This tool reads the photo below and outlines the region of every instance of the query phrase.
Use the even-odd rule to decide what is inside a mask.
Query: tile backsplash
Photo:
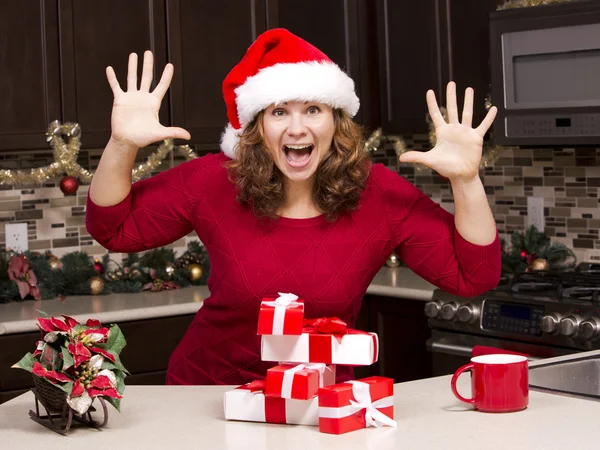
[[[545,231],[552,240],[561,242],[572,248],[580,261],[587,259],[586,250],[600,248],[599,230],[600,226],[600,148],[509,148],[500,152],[498,159],[481,173],[490,204],[501,236],[509,239],[513,231],[523,231],[527,226],[527,196],[544,197]],[[403,164],[397,167],[395,149],[388,147],[373,153],[373,159],[395,169],[449,211],[453,212],[452,194],[449,183],[430,171],[419,171],[413,165]],[[404,137],[407,148],[425,150],[430,147],[428,135],[415,135]]]
[[[599,203],[600,177],[600,148],[542,148],[538,149],[507,149],[501,152],[498,159],[482,172],[484,184],[501,235],[506,238],[514,231],[523,231],[527,223],[527,196],[544,197],[546,232],[553,240],[562,242],[575,250],[579,260],[584,259],[586,249],[600,249],[600,207]],[[0,244],[5,247],[4,222],[23,222],[28,224],[29,249],[41,251],[50,249],[58,256],[77,250],[83,250],[94,256],[107,252],[85,230],[85,205],[88,186],[82,185],[75,196],[64,196],[58,185],[60,180],[56,179],[39,186],[26,186],[22,187],[0,186]],[[448,210],[453,211],[452,195],[449,183],[430,171],[419,171],[413,165],[403,164],[398,168],[394,148],[382,148],[373,154],[373,160],[396,170]],[[0,169],[29,169],[44,166],[52,162],[52,151],[0,154]],[[83,167],[95,169],[102,150],[81,150],[78,160]],[[429,143],[427,135],[405,136],[407,148],[428,149]],[[179,252],[185,250],[188,241],[198,237],[193,233],[170,246]],[[152,149],[145,149],[139,153],[139,163],[146,158]],[[168,168],[171,162],[166,158],[160,170]],[[171,163],[181,162],[176,159]]]

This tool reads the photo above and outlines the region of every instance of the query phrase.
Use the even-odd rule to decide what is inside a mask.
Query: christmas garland
[[[577,260],[575,255],[572,250],[562,243],[552,243],[549,237],[544,233],[539,231],[532,225],[525,233],[514,232],[511,237],[511,241],[510,245],[503,239],[501,239],[502,253],[502,272],[507,273],[511,273],[535,271],[560,271],[569,270],[574,268]]]
[[[77,188],[74,184],[78,182],[89,183],[93,177],[93,173],[81,167],[77,161],[81,143],[81,129],[78,123],[68,123],[62,124],[56,120],[49,125],[47,132],[47,139],[53,150],[54,162],[47,166],[29,170],[0,170],[0,184],[15,186],[37,184],[41,184],[49,179],[65,175],[64,183],[68,179],[72,185],[68,188],[69,194],[73,194]],[[188,145],[175,146],[172,139],[167,139],[159,146],[155,152],[148,157],[147,161],[132,170],[132,180],[136,181],[149,175],[159,167],[169,152],[176,150],[188,161],[197,157]],[[63,188],[63,182],[60,188],[67,194]],[[68,142],[64,139],[68,137]]]
[[[58,258],[49,251],[42,253],[29,251],[24,253],[4,252],[0,257],[0,303],[23,300],[27,298],[42,300],[71,295],[95,295],[115,293],[133,293],[148,289],[153,292],[195,285],[206,285],[210,271],[210,262],[205,247],[197,241],[189,242],[187,250],[177,258],[174,250],[165,248],[153,249],[141,255],[136,253],[128,254],[120,265],[107,254],[100,259],[94,259],[84,252],[78,251],[65,254],[62,258]]]

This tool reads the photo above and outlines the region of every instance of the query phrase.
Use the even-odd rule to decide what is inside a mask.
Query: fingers
[[[435,94],[433,90],[429,90],[426,94],[426,100],[429,114],[431,118],[433,123],[436,128],[445,124],[445,121],[439,109],[436,99]]]
[[[446,105],[448,116],[448,120],[450,124],[455,124],[459,123],[458,118],[458,112],[456,92],[456,85],[454,82],[450,82],[447,84],[446,99]]]
[[[141,91],[149,92],[151,85],[153,77],[153,55],[151,51],[144,52],[143,65],[140,88]]]
[[[129,56],[128,65],[127,84],[127,88],[128,92],[137,91],[137,70],[138,58],[136,53],[131,53]]]
[[[166,66],[161,77],[160,81],[153,92],[153,94],[162,100],[165,94],[168,89],[171,82],[174,70],[173,65],[169,63]]]
[[[113,92],[114,96],[116,96],[123,93],[116,76],[113,68],[109,66],[109,67],[106,68],[106,74],[108,82]]]
[[[474,92],[472,88],[467,88],[465,91],[464,103],[461,123],[465,126],[470,127],[472,126],[473,112],[473,104]]]
[[[162,129],[164,132],[166,137],[164,138],[175,138],[188,140],[192,138],[191,137],[190,133],[186,130],[182,128],[176,127],[170,127]]]
[[[491,107],[487,114],[479,126],[477,127],[476,132],[483,138],[491,126],[496,116],[497,112],[497,107]]]

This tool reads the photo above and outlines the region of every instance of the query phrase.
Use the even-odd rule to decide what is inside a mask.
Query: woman
[[[272,364],[260,360],[260,340],[256,333],[259,306],[262,296],[291,291],[305,299],[306,317],[339,316],[351,326],[355,323],[366,289],[393,249],[414,272],[443,289],[466,297],[482,293],[496,285],[500,274],[500,249],[496,228],[478,172],[484,135],[495,117],[494,107],[476,130],[471,127],[473,92],[467,89],[462,119],[459,124],[454,83],[448,84],[447,101],[449,124],[443,120],[432,92],[427,93],[428,107],[436,127],[437,145],[429,153],[407,152],[400,160],[424,163],[451,181],[455,203],[454,217],[401,177],[381,165],[368,164],[358,128],[351,119],[359,107],[352,80],[315,47],[281,28],[261,34],[238,65],[227,76],[222,86],[230,120],[221,142],[222,153],[206,155],[131,186],[131,173],[137,149],[168,137],[190,139],[189,133],[181,128],[164,128],[158,121],[159,105],[171,81],[173,67],[168,64],[156,89],[150,92],[153,64],[151,52],[145,52],[141,82],[137,89],[137,56],[130,54],[126,92],[122,91],[111,67],[106,74],[115,96],[112,117],[112,135],[99,164],[88,195],[86,223],[91,236],[111,251],[134,252],[166,245],[195,230],[209,252],[212,267],[209,288],[211,293],[170,359],[167,384],[240,384],[263,377]],[[349,368],[338,367],[338,382],[353,377]]]

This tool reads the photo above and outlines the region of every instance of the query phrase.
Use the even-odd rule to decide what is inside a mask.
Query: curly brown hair
[[[323,213],[328,221],[333,221],[340,215],[356,209],[367,181],[370,169],[370,160],[364,148],[364,134],[362,128],[357,124],[342,110],[333,109],[335,129],[330,150],[318,166],[313,187],[313,199],[318,210]],[[236,198],[239,203],[249,205],[253,208],[255,215],[276,219],[278,210],[283,206],[286,200],[286,193],[284,185],[284,176],[275,163],[264,143],[263,126],[264,111],[260,111],[255,120],[246,127],[241,135],[237,149],[237,157],[228,164],[229,177],[236,186],[237,193]]]

